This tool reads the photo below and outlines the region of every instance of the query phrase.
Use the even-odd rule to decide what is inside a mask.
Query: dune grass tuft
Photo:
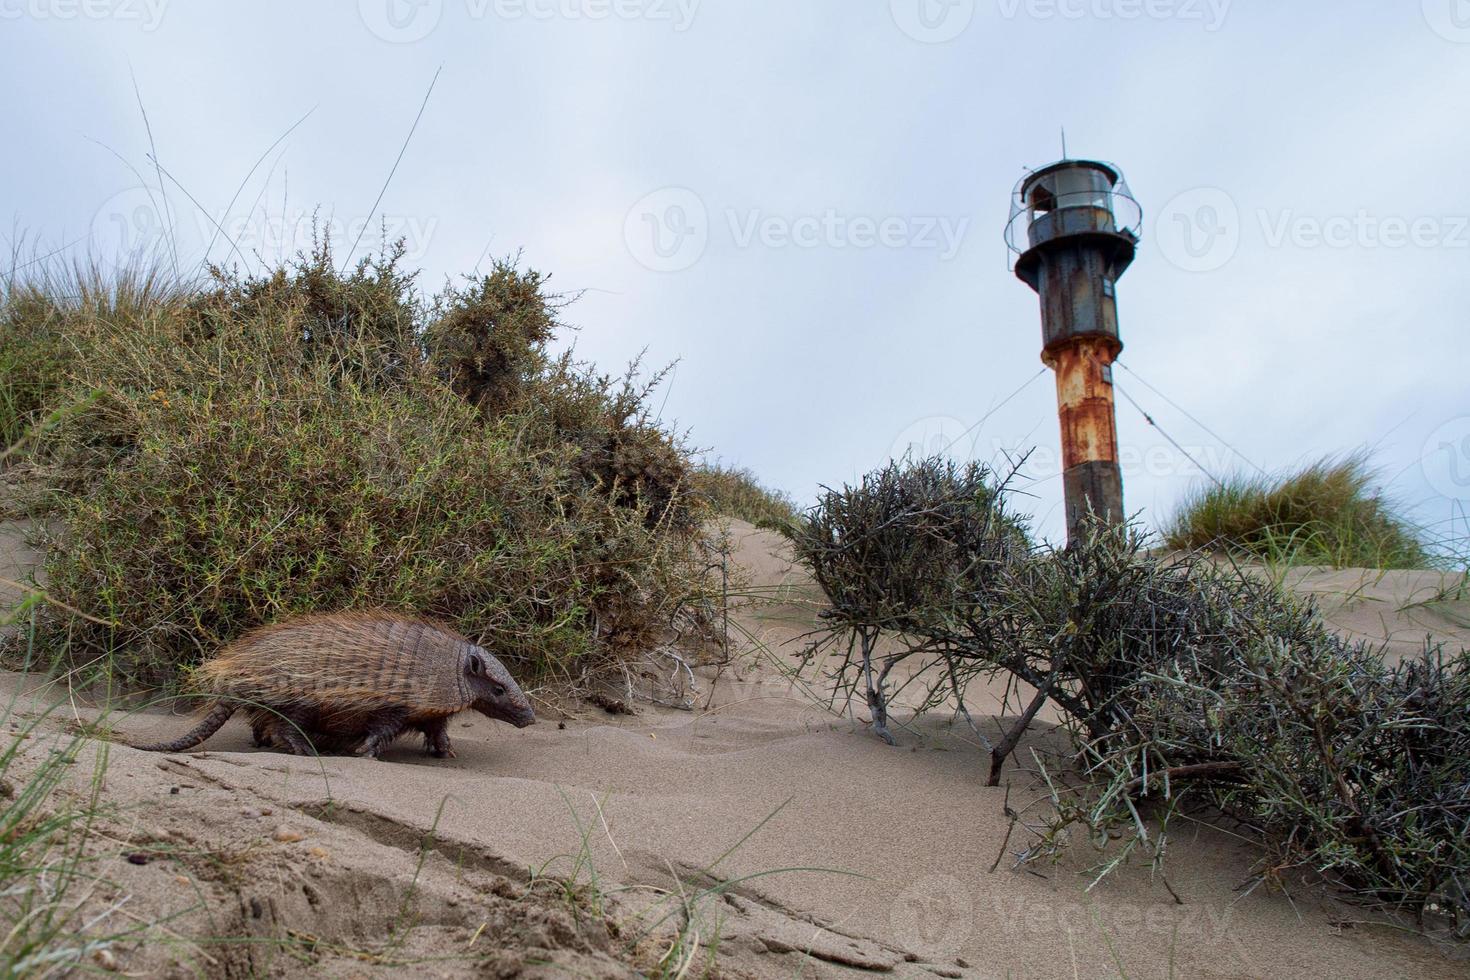
[[[1167,546],[1178,551],[1217,551],[1282,565],[1314,565],[1392,569],[1433,567],[1437,562],[1420,533],[1376,487],[1376,473],[1367,454],[1362,451],[1339,458],[1327,457],[1295,472],[1272,476],[1233,475],[1221,485],[1205,486],[1186,498],[1167,522],[1162,532]]]
[[[66,975],[110,947],[116,939],[102,922],[83,929],[82,908],[99,882],[86,845],[100,806],[98,796],[105,767],[105,749],[99,753],[90,792],[78,796],[63,789],[70,771],[88,742],[81,735],[56,737],[51,745],[33,722],[9,733],[0,744],[0,865],[0,975],[8,977],[41,977]],[[42,755],[37,763],[30,760],[37,752],[21,753],[33,744]],[[10,711],[0,712],[0,722],[9,721]]]
[[[77,358],[85,351],[92,327],[133,323],[146,316],[177,312],[186,294],[156,269],[139,263],[109,270],[95,263],[78,262],[35,265],[25,276],[12,273],[0,281],[0,445],[14,448],[57,407],[56,398]]]

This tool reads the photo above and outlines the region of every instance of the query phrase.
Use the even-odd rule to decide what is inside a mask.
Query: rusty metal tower
[[[1112,364],[1121,352],[1116,301],[1116,281],[1133,261],[1140,238],[1142,214],[1118,167],[1097,161],[1067,159],[1027,174],[1015,189],[1006,239],[1014,255],[1014,273],[1040,295],[1043,331],[1042,361],[1055,372],[1061,432],[1068,538],[1075,541],[1081,522],[1090,509],[1108,521],[1125,520],[1115,418]]]

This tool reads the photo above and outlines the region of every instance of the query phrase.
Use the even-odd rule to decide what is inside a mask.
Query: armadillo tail
[[[218,701],[197,726],[186,734],[170,742],[133,746],[144,751],[169,752],[178,752],[199,745],[219,730],[236,710],[235,705],[225,701]]]

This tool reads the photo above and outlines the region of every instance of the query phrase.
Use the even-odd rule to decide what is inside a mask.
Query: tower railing
[[[1106,192],[1091,190],[1056,195],[1045,209],[1035,208],[1021,200],[1019,187],[1012,204],[1012,213],[1005,232],[1005,239],[1011,254],[1011,267],[1019,256],[1040,242],[1059,235],[1092,232],[1121,233],[1139,240],[1142,234],[1143,210],[1126,186],[1120,186]]]

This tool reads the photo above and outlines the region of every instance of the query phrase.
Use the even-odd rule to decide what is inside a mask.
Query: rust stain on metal
[[[1077,337],[1052,348],[1043,355],[1044,362],[1055,371],[1062,440],[1063,467],[1067,469],[1087,462],[1116,462],[1118,457],[1111,365],[1121,346],[1110,336]]]

